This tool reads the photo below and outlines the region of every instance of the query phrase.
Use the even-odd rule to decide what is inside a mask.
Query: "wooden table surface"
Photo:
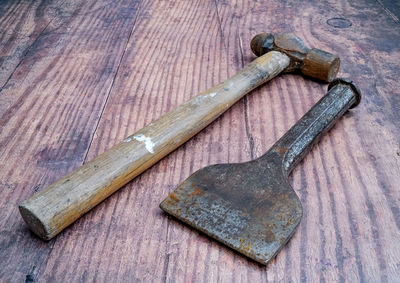
[[[51,0],[45,1],[0,1],[0,191],[0,281],[22,282],[118,281],[219,282],[302,281],[395,282],[400,280],[400,51],[400,4],[389,0],[327,1],[247,1],[243,0],[147,1]],[[292,173],[290,180],[304,207],[302,222],[291,240],[267,267],[261,266],[166,216],[158,207],[163,198],[193,172],[209,164],[247,161],[261,155],[303,115],[326,91],[328,86],[296,75],[282,75],[248,95],[195,137],[99,205],[51,241],[43,242],[30,232],[19,215],[17,204],[193,96],[233,75],[254,58],[249,47],[252,36],[263,31],[275,33],[290,32],[302,38],[308,47],[315,47],[339,54],[342,60],[340,76],[354,80],[363,92],[362,104],[346,114]]]

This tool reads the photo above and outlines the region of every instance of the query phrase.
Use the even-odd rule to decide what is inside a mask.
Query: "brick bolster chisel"
[[[288,176],[293,169],[320,139],[349,108],[356,106],[360,102],[361,94],[357,87],[350,81],[343,79],[336,79],[329,85],[327,94],[316,104],[279,140],[262,156],[249,162],[232,164],[219,164],[206,167],[197,171],[187,179],[159,205],[164,211],[248,257],[262,264],[267,264],[281,249],[294,233],[302,218],[302,208],[299,198],[289,183]]]

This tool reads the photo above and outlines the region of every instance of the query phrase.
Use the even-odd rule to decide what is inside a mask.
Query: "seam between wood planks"
[[[143,1],[141,0],[140,0],[137,12],[131,29],[128,37],[123,51],[120,59],[114,76],[109,90],[108,91],[103,107],[101,111],[91,138],[83,160],[83,165],[87,160],[88,154],[92,145],[94,136],[95,136],[103,114],[106,107],[112,90],[114,86],[115,80],[119,72],[120,67],[128,46],[131,37],[133,33],[133,31],[136,25],[136,23],[141,11]]]
[[[23,55],[14,69],[4,83],[0,88],[0,92],[2,91],[4,87],[8,84],[9,80],[11,79],[15,72],[16,71],[31,49],[36,43],[38,39],[53,21],[56,17],[56,14],[47,24],[38,34],[34,40],[25,50],[23,54]],[[60,3],[61,6],[65,1],[65,0]]]
[[[376,0],[377,2],[389,17],[393,19],[396,23],[399,23],[400,21],[398,17],[387,8],[384,5],[381,0]]]
[[[218,9],[217,0],[212,1],[214,2],[216,13],[218,25],[219,31],[220,32],[223,43],[225,50],[227,50],[224,34],[222,29],[222,25],[221,20]]]
[[[250,128],[248,114],[248,100],[247,95],[243,97],[244,111],[244,115],[245,125],[246,135],[249,142],[251,160],[255,159],[254,158],[254,139],[250,131]],[[241,63],[241,67],[244,68],[244,57],[242,40],[238,29],[239,48],[240,52]]]

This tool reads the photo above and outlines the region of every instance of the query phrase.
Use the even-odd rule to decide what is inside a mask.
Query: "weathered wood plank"
[[[0,184],[4,198],[0,198],[0,258],[6,258],[0,271],[0,279],[31,279],[43,281],[201,281],[205,282],[254,281],[349,281],[396,282],[400,275],[400,193],[400,133],[398,63],[400,57],[398,23],[382,6],[395,13],[394,6],[386,6],[385,1],[313,1],[305,3],[297,1],[238,1],[210,1],[142,2],[130,40],[126,35],[132,28],[138,5],[118,2],[75,3],[72,8],[62,7],[53,21],[38,37],[0,94],[1,160],[5,168],[0,171]],[[294,171],[290,179],[304,206],[304,219],[293,238],[272,263],[264,268],[169,218],[158,209],[159,202],[192,172],[209,164],[246,161],[261,155],[325,93],[326,86],[295,75],[283,75],[255,91],[189,142],[130,183],[49,243],[42,243],[29,233],[19,217],[15,203],[31,194],[26,188],[40,189],[83,162],[93,135],[93,142],[85,160],[90,159],[199,92],[229,77],[254,58],[248,46],[252,35],[263,31],[296,33],[308,45],[338,53],[342,59],[342,76],[353,79],[360,87],[364,96],[361,104],[346,114]],[[96,129],[103,106],[104,112]],[[107,90],[110,94],[106,104]]]
[[[0,200],[1,214],[0,226],[1,230],[0,258],[5,259],[0,270],[0,278],[6,281],[20,281],[28,277],[35,279],[53,247],[54,242],[44,243],[35,238],[26,228],[20,217],[17,206],[19,202],[66,173],[83,162],[106,101],[124,50],[134,23],[138,2],[122,1],[113,3],[97,1],[71,1],[68,5],[57,8],[61,16],[48,25],[31,46],[1,92],[1,105],[0,109],[1,137],[0,142],[2,167],[0,180],[2,188],[2,196]]]
[[[48,25],[56,15],[52,12],[57,6],[60,6],[60,1],[47,2],[43,1],[36,1],[32,2],[22,1],[3,1],[0,5],[0,64],[1,68],[0,77],[0,88],[4,87],[11,75],[32,44]]]

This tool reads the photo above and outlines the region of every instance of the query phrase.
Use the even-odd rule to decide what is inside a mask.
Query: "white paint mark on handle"
[[[201,104],[202,102],[203,104],[203,100],[210,98],[213,98],[218,94],[215,92],[211,93],[208,93],[200,95],[199,95],[195,98],[194,99],[192,103],[196,104],[197,105]]]
[[[122,141],[125,143],[127,143],[132,141],[132,138],[130,137],[127,138]]]
[[[141,134],[137,135],[136,135],[132,137],[129,137],[123,140],[124,143],[127,143],[132,141],[134,139],[141,142],[144,142],[145,144],[146,149],[151,153],[154,154],[154,148],[155,144],[152,142],[150,137],[146,137],[145,135]]]
[[[154,154],[154,148],[155,144],[152,142],[150,137],[146,137],[146,136],[142,134],[138,134],[140,135],[136,135],[132,137],[138,141],[144,142],[145,144],[146,149],[151,153]]]

